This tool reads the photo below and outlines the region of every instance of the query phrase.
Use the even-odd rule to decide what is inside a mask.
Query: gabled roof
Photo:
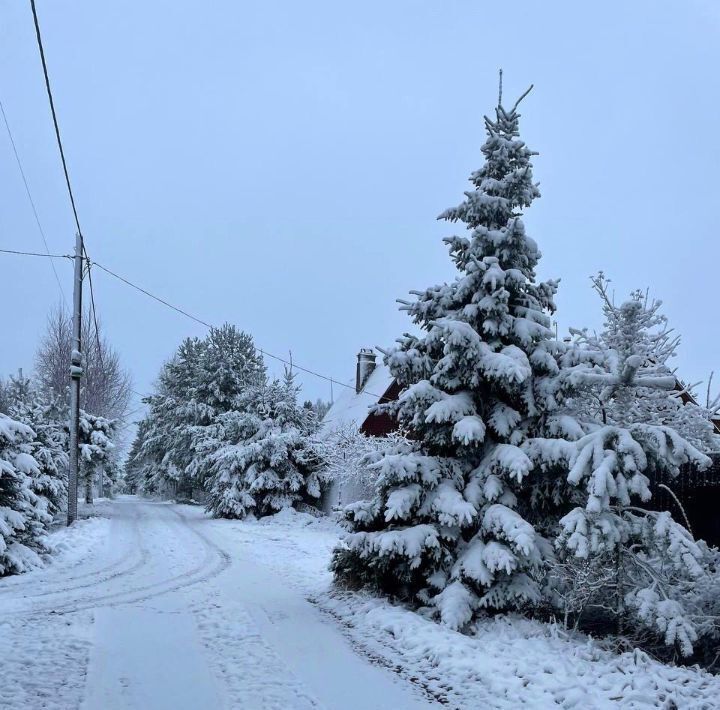
[[[319,436],[323,438],[335,430],[350,426],[360,430],[363,424],[370,414],[370,409],[377,404],[380,398],[384,396],[393,384],[394,380],[388,368],[380,361],[375,367],[369,376],[361,392],[357,393],[352,382],[352,387],[344,388],[324,417],[320,425]]]

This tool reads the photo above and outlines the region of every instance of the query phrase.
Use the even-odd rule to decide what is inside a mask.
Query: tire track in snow
[[[93,545],[90,554],[81,556],[87,565],[95,564],[95,569],[81,569],[80,561],[73,560],[72,569],[83,574],[67,574],[70,569],[50,566],[39,570],[21,584],[15,583],[0,600],[0,641],[14,650],[0,665],[0,707],[12,710],[41,707],[47,710],[65,710],[78,707],[84,690],[96,609],[135,604],[202,583],[219,574],[230,565],[230,557],[203,534],[191,520],[170,506],[132,500],[127,503],[119,500],[109,515],[115,514],[108,537]]]
[[[22,584],[4,585],[0,589],[0,597],[11,594],[17,595],[19,589],[23,599],[32,599],[60,594],[65,594],[72,591],[94,587],[133,573],[144,566],[147,562],[150,553],[143,544],[139,529],[139,520],[145,516],[138,509],[133,516],[132,539],[127,545],[124,553],[120,558],[105,566],[73,576],[61,576],[66,572],[85,564],[88,558],[97,553],[97,549],[93,548],[77,562],[67,568],[58,571],[62,574],[55,580],[43,581],[40,586],[37,579],[22,580]],[[116,569],[131,560],[135,556],[137,557],[127,569]],[[38,591],[27,593],[22,592],[23,588],[37,588]],[[48,584],[66,585],[55,588],[47,589]],[[110,533],[110,544],[117,539]],[[82,582],[90,577],[92,581]]]
[[[195,540],[199,541],[204,553],[201,561],[198,565],[167,578],[151,583],[102,594],[89,596],[72,601],[66,604],[56,604],[39,608],[34,607],[25,611],[14,609],[7,615],[22,613],[32,616],[52,614],[64,615],[105,606],[113,606],[144,601],[207,581],[221,573],[231,565],[231,557],[193,527],[182,513],[164,504],[140,503],[137,505],[154,506],[175,513],[180,520],[180,524],[168,523],[168,518],[152,517],[152,522],[172,527],[174,532],[179,529],[189,533]],[[154,555],[149,552],[144,557],[142,565],[137,571],[148,566],[148,562]],[[164,556],[165,551],[161,549],[153,552]],[[196,557],[185,553],[183,557]]]

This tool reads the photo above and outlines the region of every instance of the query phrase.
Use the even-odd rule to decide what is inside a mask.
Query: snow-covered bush
[[[702,554],[701,564],[704,574],[684,582],[683,598],[685,605],[690,611],[692,622],[698,639],[694,645],[694,658],[716,672],[720,671],[720,550],[708,547],[704,542],[698,541]]]
[[[197,445],[197,451],[209,473],[206,483],[208,495],[208,510],[218,517],[242,518],[249,514],[260,516],[268,515],[301,502],[316,502],[320,497],[319,458],[311,438],[317,422],[314,412],[297,404],[298,389],[294,384],[292,374],[288,372],[282,381],[276,380],[266,385],[249,389],[235,401],[235,409],[220,416],[217,423],[207,429],[203,438]]]
[[[607,592],[616,579],[616,560],[610,555],[596,555],[589,559],[569,555],[561,559],[557,560],[549,566],[547,581],[554,607],[561,609],[565,628],[577,629],[584,614],[590,608],[599,608],[614,613],[614,607],[609,607]]]
[[[23,572],[39,563],[38,554],[46,551],[44,539],[45,527],[51,520],[47,499],[35,493],[33,482],[41,475],[39,465],[30,452],[36,435],[29,426],[0,413],[0,575]]]
[[[351,424],[345,424],[325,433],[315,441],[315,448],[322,462],[319,472],[322,486],[336,485],[341,487],[348,486],[355,490],[373,491],[379,473],[372,464],[376,463],[384,452],[396,447],[406,439],[400,432],[391,432],[388,436],[380,437],[367,436]]]
[[[397,402],[382,406],[408,431],[409,441],[383,454],[373,466],[378,475],[376,497],[347,507],[350,533],[334,554],[333,568],[339,582],[365,584],[431,607],[442,621],[458,629],[482,609],[521,608],[541,600],[540,580],[553,547],[526,518],[526,501],[543,502],[545,489],[535,487],[534,472],[555,467],[559,443],[545,438],[564,435],[571,419],[553,418],[560,397],[556,356],[560,347],[553,336],[551,319],[556,282],[536,283],[535,269],[541,256],[535,241],[527,235],[520,214],[540,195],[532,175],[531,152],[519,138],[517,103],[509,111],[499,105],[494,119],[486,119],[487,140],[482,148],[486,163],[470,177],[472,188],[461,205],[442,214],[441,218],[465,223],[470,234],[447,239],[450,255],[459,273],[453,283],[430,287],[404,306],[422,332],[421,336],[405,335],[384,360],[403,389]]]

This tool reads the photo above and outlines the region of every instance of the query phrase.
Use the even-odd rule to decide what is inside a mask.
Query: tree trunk
[[[622,636],[624,632],[624,616],[625,612],[624,603],[624,584],[623,553],[622,544],[620,541],[617,546],[617,574],[616,597],[617,631],[617,636]]]
[[[85,478],[85,500],[86,504],[93,504],[93,489],[92,472],[88,472]]]

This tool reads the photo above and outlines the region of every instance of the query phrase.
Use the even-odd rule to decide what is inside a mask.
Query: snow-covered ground
[[[403,609],[365,595],[332,591],[327,564],[339,532],[331,521],[289,511],[257,523],[208,519],[199,507],[153,503],[127,497],[102,507],[109,517],[92,518],[52,535],[59,552],[51,565],[23,576],[0,579],[0,708],[82,708],[89,710],[188,708],[307,708],[348,709],[573,707],[584,708],[718,708],[720,679],[697,670],[664,667],[638,653],[616,657],[592,643],[567,640],[547,626],[519,619],[487,622],[473,639],[448,630]]]
[[[0,667],[0,707],[4,709],[83,708],[87,710],[215,708],[279,709],[284,708],[425,708],[433,706],[416,687],[355,651],[340,628],[304,598],[303,586],[294,583],[294,566],[268,565],[252,553],[252,524],[236,535],[234,524],[207,519],[201,508],[148,502],[126,496],[110,506],[110,519],[82,521],[77,527],[54,535],[62,551],[54,564],[29,574],[0,580],[0,639],[3,649]],[[272,526],[256,526],[265,546],[272,546]],[[285,556],[286,548],[278,545],[278,556]],[[320,542],[328,544],[325,531]]]
[[[341,625],[356,650],[421,688],[446,707],[459,708],[623,708],[720,708],[720,678],[695,668],[673,667],[658,663],[641,652],[618,655],[606,651],[590,639],[568,639],[555,627],[521,618],[499,618],[480,624],[474,637],[466,636],[427,620],[413,612],[367,595],[333,590],[327,565],[340,531],[326,518],[318,519],[289,510],[257,523],[215,521],[232,540],[244,541],[255,558],[287,575],[288,581],[302,589],[322,611]]]

